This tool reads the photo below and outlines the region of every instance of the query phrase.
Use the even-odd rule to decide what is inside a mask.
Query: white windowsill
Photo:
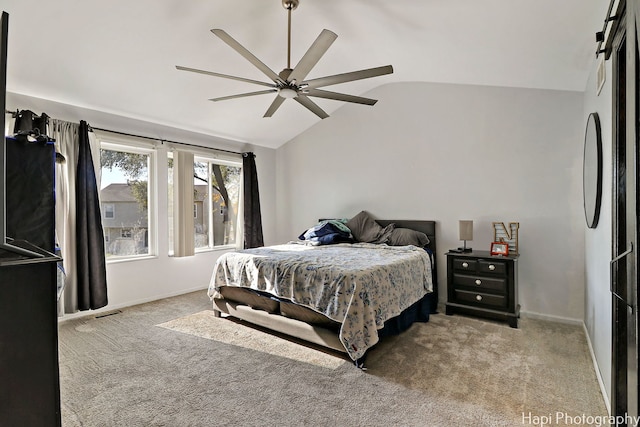
[[[240,248],[235,246],[236,245],[226,245],[222,246],[218,246],[211,248],[200,248],[195,250],[195,255],[213,252],[231,251],[240,250]],[[174,254],[172,250],[168,253],[169,257],[174,257]]]
[[[106,258],[106,263],[109,264],[113,264],[127,262],[138,261],[145,260],[156,259],[159,257],[156,255],[139,255],[141,256],[129,257],[112,257]]]

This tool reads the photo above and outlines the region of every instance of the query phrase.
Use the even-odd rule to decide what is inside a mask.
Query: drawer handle
[[[462,265],[463,268],[468,268],[469,264],[467,262],[463,262]]]
[[[478,301],[482,301],[482,296],[480,295],[476,295],[476,300]]]
[[[493,271],[496,268],[495,265],[491,264],[489,266],[489,270]]]
[[[480,279],[476,279],[475,282],[475,284],[479,286],[479,285],[483,284],[482,283]]]

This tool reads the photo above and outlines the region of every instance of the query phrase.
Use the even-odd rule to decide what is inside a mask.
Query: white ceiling
[[[231,80],[178,71],[175,64],[264,81],[269,79],[208,30],[222,28],[277,73],[286,66],[287,13],[279,0],[83,0],[0,0],[0,7],[10,14],[8,91],[230,139],[275,148],[321,120],[293,100],[287,100],[272,118],[261,118],[275,96],[270,94],[213,103],[207,99],[264,89],[264,87]],[[329,87],[325,89],[359,96],[379,85],[410,81],[439,82],[584,91],[596,47],[594,32],[601,30],[608,4],[607,0],[302,0],[293,14],[292,66],[296,63],[324,28],[334,31],[339,37],[307,77],[312,78],[392,64],[394,74]],[[344,103],[314,98],[330,115]],[[414,108],[429,100],[416,100]],[[370,106],[359,106],[365,115]]]

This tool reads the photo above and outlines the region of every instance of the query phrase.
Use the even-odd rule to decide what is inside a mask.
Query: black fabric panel
[[[405,310],[399,315],[386,321],[383,328],[377,332],[380,337],[398,335],[408,329],[414,322],[428,322],[432,309],[434,294],[432,293],[426,295],[421,299]],[[437,296],[435,302],[437,303]]]
[[[26,138],[14,139],[6,137],[6,213],[7,235],[13,239],[26,240],[32,244],[53,253],[55,246],[55,189],[54,185],[55,153],[53,143],[27,142]]]
[[[104,241],[99,202],[97,183],[89,143],[88,126],[85,121],[81,121],[79,131],[79,149],[76,182],[77,247],[78,299],[78,306],[79,310],[97,309],[106,306],[108,302],[107,297],[106,268]]]
[[[254,152],[243,153],[243,169],[244,191],[244,248],[246,249],[264,246],[258,183],[258,179]]]

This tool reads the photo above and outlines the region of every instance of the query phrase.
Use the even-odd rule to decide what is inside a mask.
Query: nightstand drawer
[[[507,298],[503,295],[495,295],[456,289],[455,292],[455,299],[460,302],[475,306],[483,306],[503,309],[507,307]]]
[[[484,291],[493,291],[501,293],[505,293],[507,289],[507,283],[506,278],[478,276],[473,276],[454,273],[453,276],[453,284],[455,288],[461,287],[476,288],[479,292]]]
[[[472,260],[464,258],[454,258],[453,261],[453,266],[455,270],[466,271],[470,271],[475,272],[476,270],[476,264],[477,264],[476,260]]]
[[[505,262],[486,260],[478,260],[478,272],[499,275],[505,275],[507,270]]]

